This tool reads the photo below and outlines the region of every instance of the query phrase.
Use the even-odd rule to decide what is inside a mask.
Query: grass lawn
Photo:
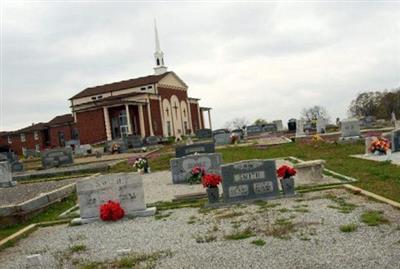
[[[248,159],[263,159],[293,156],[305,160],[323,159],[327,162],[326,167],[342,174],[356,178],[359,182],[352,184],[359,187],[396,201],[400,203],[400,167],[386,162],[379,163],[372,161],[353,158],[348,155],[355,154],[363,154],[365,147],[363,141],[355,144],[338,145],[325,143],[317,145],[312,145],[300,143],[294,143],[272,146],[262,150],[256,148],[252,146],[246,147],[233,147],[216,150],[222,154],[224,163],[228,163]],[[149,161],[152,171],[169,170],[169,160],[174,154],[164,154],[158,157]],[[126,163],[122,163],[115,167],[109,172],[122,172],[135,171],[130,167]]]
[[[9,226],[5,228],[0,228],[0,240],[1,240],[7,237],[21,229],[31,224],[41,222],[57,220],[58,215],[75,205],[77,199],[76,194],[72,194],[72,195],[61,201],[53,204],[47,209],[43,212],[37,215],[28,221],[22,224],[18,224]]]

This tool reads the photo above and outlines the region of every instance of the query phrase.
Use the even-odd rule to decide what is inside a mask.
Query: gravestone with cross
[[[276,167],[275,160],[256,160],[249,160],[232,163],[221,166],[223,194],[224,202],[235,202],[243,200],[255,199],[272,198],[280,195],[278,187],[278,183],[276,173]]]
[[[220,166],[222,161],[222,155],[219,153],[211,153],[209,154],[201,154],[185,156],[181,158],[174,158],[170,160],[170,164],[172,175],[172,179],[174,184],[185,183],[192,169],[197,166],[202,168],[208,173],[212,173],[220,175],[221,174],[221,170]]]
[[[99,219],[99,209],[102,204],[106,203],[110,200],[115,202],[119,202],[124,211],[126,216],[132,217],[141,216],[150,216],[155,214],[157,208],[146,208],[142,178],[139,173],[117,173],[90,177],[77,182],[76,186],[79,203],[80,218],[72,220],[72,223],[77,224],[82,224],[91,222]]]
[[[392,152],[396,152],[400,151],[400,129],[392,131],[391,138],[391,150]]]

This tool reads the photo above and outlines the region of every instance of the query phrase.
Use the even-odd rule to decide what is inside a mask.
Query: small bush
[[[251,242],[251,243],[257,246],[262,246],[266,244],[264,240],[260,239],[258,239]]]
[[[341,225],[340,227],[340,231],[346,233],[353,232],[357,230],[358,229],[358,225],[356,224],[349,224],[345,225]]]
[[[369,226],[377,226],[381,224],[385,224],[389,223],[389,220],[384,217],[382,212],[380,211],[374,211],[370,210],[365,212],[361,215],[361,219],[363,223],[367,224]]]

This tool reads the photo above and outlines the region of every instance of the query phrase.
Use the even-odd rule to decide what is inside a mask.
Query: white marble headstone
[[[304,121],[300,119],[301,120],[296,120],[296,137],[300,137],[305,136],[304,127]]]
[[[135,215],[135,212],[146,210],[146,206],[144,200],[144,194],[142,178],[138,173],[119,173],[117,174],[113,174],[103,175],[87,179],[77,182],[77,192],[79,201],[80,215],[82,219],[97,218],[99,217],[99,207],[110,200],[119,202],[124,210],[126,215]]]
[[[324,133],[326,130],[326,120],[324,118],[320,117],[318,117],[316,124],[317,133]]]
[[[346,119],[348,120],[343,120],[341,123],[341,135],[343,138],[350,137],[359,137],[361,133],[360,132],[360,124],[358,119]]]

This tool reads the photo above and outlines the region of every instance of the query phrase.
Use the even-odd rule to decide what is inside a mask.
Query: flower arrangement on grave
[[[230,142],[231,144],[235,144],[239,143],[240,139],[240,136],[236,134],[232,133],[230,136]]]
[[[385,155],[390,148],[390,143],[387,139],[383,138],[378,138],[371,143],[370,149],[369,149],[371,153]]]
[[[316,143],[321,142],[325,141],[324,140],[320,135],[316,134],[312,136],[312,142]]]
[[[211,174],[205,174],[202,178],[202,184],[204,188],[207,188],[207,194],[209,203],[217,203],[219,200],[219,190],[218,185],[221,183],[222,179],[220,175],[209,173]]]
[[[101,205],[99,211],[100,209],[100,219],[104,221],[116,221],[124,217],[125,213],[124,209],[121,207],[120,203],[109,200],[108,202]]]
[[[120,145],[117,143],[113,143],[110,148],[111,153],[113,154],[117,152],[118,153],[120,149]]]
[[[277,170],[277,175],[280,180],[281,186],[284,194],[287,195],[294,195],[294,180],[293,176],[296,175],[296,171],[294,168],[287,165],[281,165]]]
[[[194,184],[199,183],[202,181],[202,177],[206,174],[205,169],[198,166],[196,166],[191,169],[191,170],[188,177],[187,178],[187,182],[190,184]]]
[[[138,172],[150,173],[149,172],[150,168],[149,167],[147,158],[142,157],[137,157],[133,163],[134,168],[136,168]]]

